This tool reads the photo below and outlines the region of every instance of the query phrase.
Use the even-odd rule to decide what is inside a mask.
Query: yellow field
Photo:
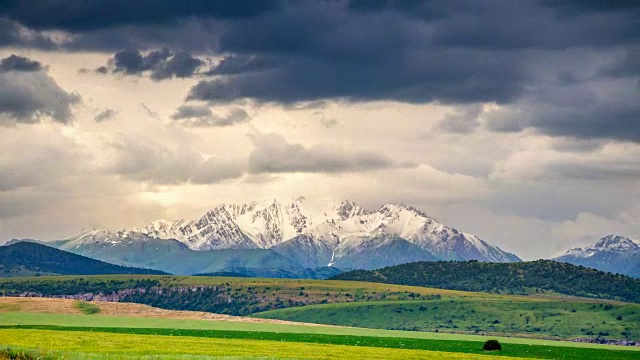
[[[45,351],[61,351],[70,356],[86,354],[107,355],[117,358],[133,358],[149,355],[170,355],[178,359],[183,355],[234,356],[252,356],[304,359],[366,359],[371,360],[398,359],[489,359],[493,356],[476,355],[445,352],[364,347],[255,340],[160,336],[80,332],[65,332],[42,330],[0,329],[1,345],[31,348],[36,347]],[[517,359],[508,357],[500,357],[500,359]]]

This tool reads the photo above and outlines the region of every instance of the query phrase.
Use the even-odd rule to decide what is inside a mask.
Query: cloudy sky
[[[11,238],[61,239],[89,227],[116,229],[143,225],[156,218],[193,218],[219,203],[305,196],[316,201],[354,200],[371,209],[394,201],[416,206],[444,223],[468,232],[528,259],[552,256],[570,247],[588,244],[609,233],[640,239],[640,2],[631,0],[595,1],[422,1],[418,0],[286,1],[38,0],[8,0],[0,3],[0,243]]]

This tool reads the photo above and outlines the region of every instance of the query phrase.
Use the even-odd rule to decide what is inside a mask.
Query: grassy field
[[[0,329],[0,342],[5,346],[27,348],[37,344],[41,351],[67,358],[137,358],[156,355],[172,359],[189,358],[184,355],[196,355],[233,357],[232,356],[319,359],[480,359],[488,358],[488,356],[446,352],[371,347],[300,343],[296,342],[247,339],[229,339],[179,336],[140,335],[130,334],[101,333],[81,331],[56,331],[44,330]]]
[[[79,302],[75,302],[75,307],[83,313],[87,315],[96,314],[100,313],[101,312],[100,308],[96,305],[85,301],[77,301]]]
[[[611,338],[640,340],[640,304],[611,304],[546,300],[541,301],[460,299],[454,300],[442,299],[427,301],[413,301],[367,302],[319,305],[283,309],[254,314],[258,317],[358,327],[404,330],[479,333],[508,333],[514,336],[542,336],[561,339],[580,337],[602,336]]]
[[[63,334],[88,333],[123,333],[141,335],[152,335],[162,337],[195,337],[233,339],[237,340],[284,341],[292,343],[318,344],[323,349],[325,345],[357,346],[371,348],[390,348],[463,353],[473,355],[483,355],[482,343],[489,338],[484,336],[349,328],[274,324],[258,324],[237,322],[161,319],[91,315],[66,315],[7,312],[0,314],[0,324],[4,326],[0,331],[0,339],[6,332],[19,331],[40,333],[44,329]],[[637,359],[640,355],[639,348],[586,344],[534,339],[491,337],[500,340],[505,349],[499,355],[523,358],[563,359]],[[29,346],[24,342],[6,342],[1,339],[0,345],[19,346]],[[48,350],[81,351],[68,348],[44,347]],[[40,324],[34,328],[24,328],[26,324]],[[23,329],[16,329],[14,325],[23,325]],[[261,352],[255,356],[271,356]]]
[[[30,325],[105,328],[143,328],[166,329],[207,330],[266,332],[304,334],[343,335],[378,337],[396,337],[414,339],[439,340],[450,340],[480,342],[486,341],[487,336],[478,335],[426,332],[373,329],[325,326],[315,326],[225,321],[216,321],[204,320],[153,318],[118,316],[49,314],[34,313],[6,312],[0,314],[0,326]],[[534,346],[554,346],[636,351],[640,351],[639,347],[624,347],[584,343],[579,343],[540,339],[497,336],[492,336],[493,339],[499,339],[501,343]]]

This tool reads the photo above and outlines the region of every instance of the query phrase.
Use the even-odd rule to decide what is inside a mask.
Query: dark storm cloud
[[[44,71],[39,62],[13,55],[0,61],[0,111],[0,125],[12,125],[16,123],[36,123],[47,117],[58,122],[67,123],[72,120],[71,106],[80,101],[79,95],[66,92]]]
[[[499,112],[487,115],[486,127],[496,131],[515,132],[530,128],[542,133],[554,136],[566,136],[582,139],[614,139],[633,142],[640,142],[640,93],[637,79],[613,79],[581,83],[564,87],[546,87],[533,92],[529,92],[511,107]]]
[[[15,71],[37,71],[42,69],[42,65],[40,62],[32,60],[22,56],[18,56],[14,54],[6,58],[0,60],[0,72]]]
[[[262,71],[284,65],[285,61],[278,60],[266,57],[266,56],[240,55],[234,55],[230,56],[225,56],[220,62],[204,74],[209,75],[232,75],[250,72]]]
[[[152,79],[157,80],[169,79],[175,77],[180,78],[184,78],[192,76],[197,72],[198,68],[204,64],[202,60],[192,57],[189,53],[182,51],[175,53],[166,48],[152,51],[145,55],[138,50],[134,49],[127,49],[121,50],[115,53],[113,58],[109,60],[108,66],[102,66],[94,70],[98,73],[107,74],[110,68],[113,73],[121,73],[129,75],[139,75],[148,71]]]
[[[152,78],[158,80],[166,79],[174,77],[183,78],[192,76],[203,63],[203,61],[194,57],[183,51],[179,51],[169,59],[161,63],[162,64],[154,69],[151,75]]]
[[[156,80],[203,75],[216,77],[202,80],[190,90],[187,99],[223,104],[245,99],[289,105],[335,99],[350,101],[388,100],[413,103],[436,102],[464,106],[479,103],[495,103],[511,108],[499,119],[489,119],[488,128],[498,131],[518,131],[531,127],[544,134],[582,138],[595,137],[637,142],[640,131],[637,107],[628,99],[638,95],[638,77],[637,48],[640,43],[640,7],[637,1],[464,1],[376,0],[277,2],[249,1],[234,2],[128,1],[62,1],[32,2],[15,0],[4,6],[4,15],[28,28],[39,30],[60,29],[72,34],[61,47],[72,50],[152,49],[166,47],[195,54],[214,53],[225,56],[222,61],[206,72],[200,59],[179,51],[170,57],[161,51],[144,55],[136,50],[121,52],[114,58],[112,71],[128,74],[147,72]],[[566,49],[589,49],[605,58],[625,48],[628,57],[587,74],[576,74],[549,59]],[[615,93],[632,92],[621,100],[614,99],[594,88],[596,102],[580,107],[571,102],[550,104],[530,93],[542,88],[556,94],[564,89],[596,86],[593,79],[601,79],[607,91]],[[454,132],[469,132],[479,124],[459,117],[442,123],[442,128]],[[578,64],[584,60],[576,55],[570,62]],[[12,30],[14,44],[20,31]],[[526,109],[526,114],[516,111],[516,105]],[[635,81],[636,87],[629,88],[627,83]]]
[[[317,145],[310,147],[306,147],[301,144],[291,144],[283,136],[276,134],[254,134],[250,136],[255,148],[249,156],[249,172],[254,174],[263,173],[337,173],[369,171],[378,169],[415,167],[417,164],[397,162],[380,153],[354,150],[327,145]]]
[[[186,1],[166,0],[95,0],[91,1],[79,0],[49,0],[45,1],[21,0],[5,0],[0,7],[0,15],[5,15],[35,29],[59,29],[73,32],[80,31],[86,31],[121,25],[136,24],[155,24],[170,23],[188,17],[209,17],[221,19],[235,19],[256,16],[275,8],[278,3],[270,0],[245,0],[223,1],[197,0]]]
[[[52,49],[58,46],[48,37],[38,33],[25,34],[19,23],[11,20],[2,16],[0,11],[0,47],[6,46],[23,47],[31,47],[45,49]]]

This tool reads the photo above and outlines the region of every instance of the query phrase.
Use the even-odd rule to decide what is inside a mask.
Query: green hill
[[[0,246],[0,277],[6,277],[42,275],[83,275],[106,274],[167,274],[160,271],[154,270],[120,266],[107,263],[60,250],[45,245],[29,242],[21,242],[5,246]]]
[[[363,270],[356,270],[333,276],[333,280],[348,280],[430,287],[456,290],[513,294],[557,293],[573,296],[601,298],[640,303],[640,280],[623,275],[608,273],[593,269],[549,260],[540,260],[531,262],[513,263],[489,263],[473,261],[462,262],[458,261],[423,262],[410,263],[371,271]]]

